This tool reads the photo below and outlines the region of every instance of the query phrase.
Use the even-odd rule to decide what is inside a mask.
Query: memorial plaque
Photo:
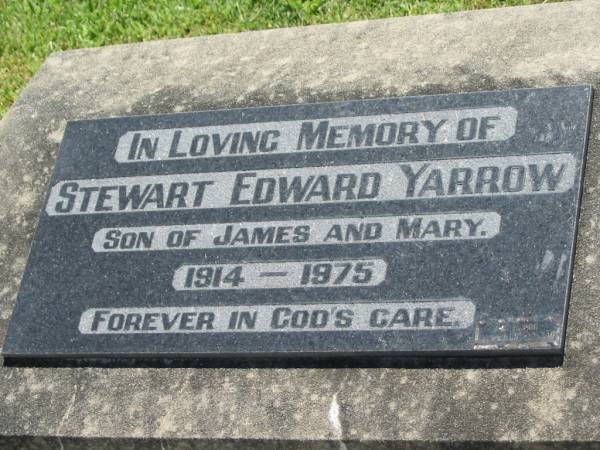
[[[355,101],[75,121],[67,126],[3,350],[8,361],[66,358],[229,358],[365,355],[413,356],[562,354],[590,107],[591,86],[563,87]]]

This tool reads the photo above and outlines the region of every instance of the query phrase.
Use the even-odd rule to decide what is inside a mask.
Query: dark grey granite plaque
[[[562,353],[592,87],[563,87],[229,110],[70,122],[67,127],[4,347],[6,361],[58,358],[179,358],[374,355],[526,355]]]

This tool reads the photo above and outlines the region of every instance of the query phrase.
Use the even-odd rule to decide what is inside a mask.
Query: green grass
[[[60,50],[159,39],[303,25],[454,11],[483,8],[541,3],[541,0],[335,0],[291,0],[287,1],[261,0],[92,0],[83,1],[65,0],[29,1],[17,0],[0,0],[0,118],[13,102],[22,88],[49,53]]]

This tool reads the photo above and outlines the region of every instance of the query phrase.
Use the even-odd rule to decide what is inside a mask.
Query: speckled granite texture
[[[77,369],[0,368],[0,435],[0,447],[67,448],[172,448],[241,446],[259,448],[303,448],[303,441],[321,441],[320,448],[365,448],[400,440],[405,448],[445,448],[445,442],[462,449],[465,441],[500,441],[500,445],[476,444],[465,448],[505,448],[511,441],[518,448],[590,448],[600,437],[600,229],[600,98],[595,95],[564,367],[548,369],[449,370],[439,369]],[[5,333],[36,222],[66,121],[71,119],[362,98],[589,83],[600,89],[600,1],[591,0],[538,6],[269,31],[138,44],[66,52],[51,55],[0,124],[0,337]],[[136,443],[135,438],[154,439]]]

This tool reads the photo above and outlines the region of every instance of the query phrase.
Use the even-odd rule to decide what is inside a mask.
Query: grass
[[[476,9],[542,3],[541,0],[294,0],[283,1],[261,0],[76,0],[0,0],[0,118],[14,101],[23,87],[49,53],[60,50],[159,39],[303,25]]]

